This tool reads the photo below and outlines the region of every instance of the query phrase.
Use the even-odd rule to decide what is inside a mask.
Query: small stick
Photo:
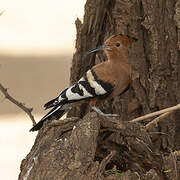
[[[161,115],[150,122],[145,126],[146,129],[150,129],[153,125],[158,123],[161,119],[163,119],[168,116],[175,111],[170,111],[168,112],[167,112],[163,114],[161,114]]]
[[[6,11],[4,10],[0,12],[0,16]]]
[[[26,113],[27,113],[27,114],[30,118],[32,120],[33,126],[37,124],[36,123],[34,117],[31,112],[32,112],[33,108],[27,108],[27,107],[22,104],[24,103],[19,102],[11,96],[9,94],[7,91],[7,88],[4,88],[2,84],[0,82],[0,90],[4,95],[6,99],[7,99],[16,105],[20,108]]]
[[[168,136],[168,134],[167,133],[159,132],[149,132],[149,134],[160,134]]]
[[[99,166],[99,174],[102,174],[105,170],[106,165],[107,165],[116,153],[116,151],[111,151],[109,155],[108,155],[102,160],[100,165]]]
[[[180,156],[180,151],[175,151],[173,152],[172,153],[176,156]]]
[[[158,111],[145,115],[134,119],[128,122],[136,122],[144,120],[158,115],[166,113],[170,111],[174,111],[180,109],[180,104],[177,105],[169,108],[168,108]]]
[[[173,161],[174,165],[175,173],[176,180],[178,180],[178,176],[177,165],[177,157],[176,156],[172,151],[171,154]]]

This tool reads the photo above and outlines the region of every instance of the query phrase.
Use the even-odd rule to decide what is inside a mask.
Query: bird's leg
[[[92,109],[102,116],[111,117],[118,117],[120,115],[116,114],[107,114],[103,113],[100,109],[95,106],[93,106]]]

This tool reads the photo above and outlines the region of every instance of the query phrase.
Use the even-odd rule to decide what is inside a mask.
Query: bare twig
[[[31,112],[32,112],[33,108],[28,108],[24,105],[22,104],[24,103],[19,102],[11,96],[9,94],[7,91],[7,88],[4,88],[2,84],[0,82],[0,90],[4,95],[6,99],[7,99],[16,105],[20,108],[25,112],[26,112],[32,121],[33,125],[37,124],[36,123],[34,117]]]
[[[167,112],[161,115],[150,122],[145,126],[146,129],[150,129],[153,125],[158,123],[161,119],[163,119],[175,111],[169,111],[171,112]]]
[[[63,125],[71,126],[76,124],[76,122],[80,119],[77,117],[70,117],[72,118],[67,118],[60,120],[54,120],[48,125],[50,126],[54,126],[52,127],[59,126],[65,126]]]
[[[99,172],[98,170],[99,173],[97,174],[102,174],[105,170],[106,165],[107,165],[116,153],[116,151],[111,151],[111,153],[102,160],[100,165],[99,168]]]
[[[179,156],[180,158],[180,150],[178,151],[171,152],[176,156]]]
[[[148,145],[147,143],[146,143],[142,140],[138,138],[136,138],[137,141],[142,144],[151,152],[152,152],[152,151]]]
[[[177,158],[175,154],[173,153],[175,152],[171,152],[171,154],[173,161],[174,165],[175,173],[176,180],[178,180],[178,176],[177,165]]]
[[[0,12],[0,16],[6,11],[4,10]]]
[[[178,110],[180,109],[180,104],[177,105],[169,108],[168,108],[158,111],[145,115],[134,119],[129,122],[136,122],[144,120],[158,115],[166,113],[171,111],[175,112],[173,111]]]
[[[160,134],[168,136],[168,134],[163,132],[147,132],[150,134]]]

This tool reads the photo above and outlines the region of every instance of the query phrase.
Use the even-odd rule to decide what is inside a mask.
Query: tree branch
[[[160,115],[165,113],[165,114],[167,115],[162,117],[167,117],[165,116],[169,115],[169,112],[173,112],[177,110],[180,110],[180,104],[176,104],[178,105],[168,108],[158,111],[151,113],[148,114],[134,119],[128,122],[136,122],[144,120],[155,116]],[[167,112],[168,114],[166,114]]]
[[[171,152],[176,156],[179,156],[180,158],[180,150],[178,151]]]
[[[158,123],[161,119],[163,119],[173,113],[175,111],[168,111],[170,112],[165,112],[167,113],[162,114],[156,118],[154,119],[146,125],[145,126],[146,129],[150,129],[153,125]]]
[[[24,103],[19,102],[11,96],[9,94],[7,91],[7,88],[4,88],[2,84],[0,82],[0,90],[4,95],[6,99],[7,99],[16,105],[20,108],[29,116],[32,121],[33,125],[37,124],[36,123],[34,117],[31,112],[32,112],[33,108],[28,108],[24,105],[22,104]]]
[[[116,151],[111,151],[110,154],[105,157],[101,162],[99,166],[98,174],[98,178],[105,170],[106,165],[107,165],[116,153]]]
[[[0,16],[6,11],[4,10],[0,12]]]

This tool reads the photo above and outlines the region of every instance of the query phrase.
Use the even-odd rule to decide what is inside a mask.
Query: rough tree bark
[[[122,33],[138,38],[138,42],[129,50],[129,55],[133,68],[133,77],[134,81],[130,90],[121,96],[105,103],[101,108],[104,112],[120,113],[120,118],[103,118],[96,115],[96,113],[89,113],[85,116],[88,111],[88,106],[84,104],[78,107],[74,107],[69,116],[74,116],[79,118],[61,121],[61,125],[56,126],[51,123],[45,123],[44,127],[39,132],[34,145],[28,155],[22,162],[19,180],[63,179],[122,179],[126,180],[131,179],[180,179],[180,163],[179,159],[180,141],[180,135],[179,131],[180,127],[179,119],[180,115],[178,111],[167,117],[152,128],[146,131],[142,123],[126,123],[131,119],[145,114],[175,105],[180,103],[180,66],[179,59],[180,37],[180,0],[148,0],[144,1],[138,0],[87,0],[85,7],[85,13],[83,23],[78,19],[76,21],[77,34],[76,45],[76,52],[73,57],[71,72],[71,83],[75,82],[92,66],[107,59],[103,53],[93,54],[87,57],[83,56],[86,51],[103,43],[106,38],[113,34]],[[147,123],[150,119],[142,122]]]

